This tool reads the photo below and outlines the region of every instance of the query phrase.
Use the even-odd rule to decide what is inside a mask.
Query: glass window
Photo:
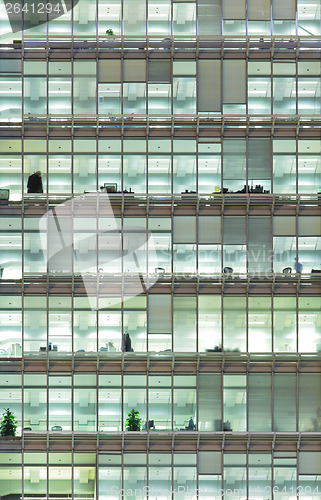
[[[249,462],[248,476],[250,497],[253,498],[261,498],[266,492],[271,491],[272,485],[272,479],[271,460],[272,458],[270,454],[255,453],[251,453],[248,458]]]
[[[97,352],[97,313],[91,309],[91,305],[87,298],[88,297],[74,297],[74,316],[73,320],[74,352]]]
[[[123,321],[124,347],[124,351],[131,350],[137,352],[145,352],[147,348],[147,330],[146,307],[146,296],[138,296],[131,299],[125,300],[124,304]],[[130,348],[127,342],[128,335],[130,339]]]
[[[71,62],[55,62],[51,61],[49,65],[48,102],[48,112],[51,114],[69,114],[72,112],[71,101],[72,88],[71,73]],[[65,16],[62,16],[57,19],[61,19]],[[56,21],[50,21],[53,23]]]
[[[307,34],[314,36],[321,35],[320,14],[320,0],[308,0],[308,2],[305,0],[298,0],[297,4],[298,26],[298,35],[303,36]]]
[[[124,114],[134,115],[141,114],[145,115],[146,111],[146,83],[138,82],[129,82],[123,84],[123,102],[122,100]]]
[[[174,296],[173,301],[173,318],[174,340],[174,352],[196,352],[196,297],[186,297]]]
[[[299,345],[299,352],[321,352],[321,306],[319,297],[299,297],[299,303],[298,301],[299,311],[298,327]]]
[[[168,430],[172,429],[172,400],[171,381],[171,377],[166,375],[153,375],[149,377],[149,385],[148,394],[149,402],[148,425],[145,425],[145,430],[156,428],[158,430]],[[174,426],[180,425],[180,419],[177,415],[177,422],[174,418]]]
[[[173,4],[173,25],[174,35],[180,34],[183,35],[185,34],[192,35],[196,33],[196,1],[181,2],[177,2]]]
[[[225,492],[229,490],[235,499],[242,499],[247,497],[247,481],[246,458],[246,454],[224,454],[224,471],[223,475],[224,479],[223,487]]]
[[[297,428],[296,409],[296,396],[297,378],[295,373],[275,373],[273,377],[273,384],[274,388],[273,390],[274,404],[273,408],[274,414],[274,432],[295,432]]]
[[[196,458],[196,454],[180,453],[174,453],[174,467],[173,488],[178,492],[174,495],[174,499],[178,500],[181,495],[179,493],[179,486],[185,485],[186,490],[184,494],[184,498],[191,500],[196,497],[194,492],[197,490],[197,475]]]
[[[47,378],[46,374],[39,373],[33,374],[24,374],[24,402],[23,409],[24,413],[23,420],[23,425],[24,431],[32,430],[33,431],[47,431]]]
[[[272,422],[271,407],[271,374],[266,374],[248,373],[248,399],[249,431],[271,431]]]
[[[96,61],[79,61],[75,60],[74,63],[73,92],[73,112],[76,114],[96,114],[96,74],[97,72]],[[90,5],[82,7],[83,16],[90,15],[91,7],[91,3]],[[80,3],[78,3],[75,10],[79,7]],[[86,29],[90,28],[87,22]]]
[[[290,193],[288,194],[296,193],[296,144],[295,140],[273,140],[273,192],[276,193]]]
[[[149,294],[148,299],[148,351],[172,351],[172,317],[171,313],[172,307],[171,295],[165,294]]]
[[[117,36],[121,35],[121,25],[122,9],[121,0],[113,0],[112,6],[109,0],[99,0],[98,5],[98,33],[101,38],[105,38],[107,29],[112,29],[113,33]],[[126,34],[131,34],[130,32]]]
[[[270,62],[259,61],[261,62],[248,61],[248,112],[258,114],[271,114],[271,66]]]
[[[2,358],[10,357],[19,358],[22,356],[22,322],[21,301],[21,297],[15,296],[1,295],[0,316],[0,354]]]
[[[0,494],[2,498],[10,495],[13,500],[19,500],[22,495],[22,468],[21,470],[22,455],[21,453],[4,451],[0,453],[1,478],[0,485]],[[26,482],[26,485],[24,491],[28,491],[28,487],[30,483]]]
[[[47,352],[47,300],[45,296],[28,296],[24,295],[24,352]]]
[[[14,374],[2,372],[0,376],[1,396],[1,400],[3,407],[2,414],[8,407],[14,415],[16,420],[17,426],[16,435],[21,437],[22,419],[22,379],[21,374]]]
[[[124,140],[123,147],[124,151],[123,166],[123,184],[125,190],[137,193],[145,193],[146,191],[146,140],[137,140],[133,141],[129,140]]]
[[[249,296],[248,301],[248,343],[249,341],[248,350],[250,352],[270,352],[272,349],[272,338],[271,297],[253,296]]]
[[[44,453],[28,453],[24,452],[24,478],[23,476],[24,485],[23,483],[24,494],[29,497],[40,495],[45,497],[47,494],[47,455]]]
[[[116,454],[99,454],[98,458],[99,462],[99,480],[98,478],[99,495],[106,498],[111,497],[116,494],[114,492],[120,491],[122,487],[121,455],[114,453]]]
[[[146,465],[146,453],[131,453],[124,454],[123,486],[125,493],[123,496],[124,499],[130,499],[132,492],[138,500],[144,500],[143,487],[146,486],[146,478],[147,474]]]
[[[178,430],[196,431],[198,424],[196,418],[196,376],[188,375],[182,375],[176,376],[175,374],[174,378],[173,401],[173,410],[174,430]]]
[[[49,459],[49,467],[48,471],[49,475],[49,495],[55,497],[62,491],[65,496],[69,496],[72,495],[72,460],[71,453],[61,453],[58,452],[54,453],[49,453],[48,457]]]
[[[124,31],[124,35],[146,35],[146,0],[123,0],[123,11]]]
[[[73,477],[74,483],[73,488],[75,497],[78,498],[82,497],[85,491],[87,496],[91,498],[95,498],[96,488],[96,454],[94,453],[90,454],[88,453],[74,453],[74,460]]]
[[[273,114],[296,114],[296,67],[295,62],[286,61],[282,60],[273,62]]]
[[[199,373],[198,386],[198,419],[199,417],[198,428],[199,431],[223,431],[222,422],[222,378],[221,374],[215,373]]]
[[[148,83],[148,113],[151,114],[156,115],[171,114],[171,84],[167,83]]]
[[[224,296],[223,299],[223,347],[224,351],[246,352],[247,349],[246,344],[246,297],[228,296]]]
[[[198,297],[198,327],[199,347],[199,351],[205,351],[209,352],[222,349],[222,340],[221,309],[221,295],[206,295],[200,294]]]
[[[320,161],[321,145],[321,140],[299,140],[298,145],[298,181],[299,193],[319,193],[321,190],[321,165]]]
[[[122,328],[122,316],[120,308],[121,298],[116,296],[111,296],[109,297],[101,297],[99,303],[98,320],[99,350],[101,353],[106,352],[114,352],[123,350]]]
[[[275,492],[274,494],[274,498],[282,499],[287,500],[291,500],[295,494],[297,490],[297,469],[296,464],[297,462],[295,453],[285,452],[281,452],[283,453],[275,454],[274,462],[273,475],[274,482],[273,487]]]
[[[126,422],[128,417],[128,413],[134,409],[139,412],[139,418],[141,418],[141,430],[144,429],[144,424],[146,429],[146,421],[147,417],[146,412],[146,399],[147,401],[146,388],[147,382],[146,375],[141,375],[131,374],[123,376],[123,400],[124,430],[127,430],[126,426]],[[158,416],[149,405],[149,419],[153,419],[157,421]],[[164,410],[160,410],[161,412]]]
[[[0,142],[0,187],[4,189],[9,189],[9,199],[14,200],[21,200],[22,189],[21,180],[22,157],[21,159],[22,144],[21,140],[2,140]]]
[[[148,0],[148,34],[167,35],[171,34],[171,0]]]
[[[72,334],[71,301],[71,297],[57,297],[49,296],[49,350],[55,352],[59,351],[68,352],[72,351]]]
[[[80,0],[73,6],[73,31],[75,35],[79,36],[80,39],[89,35],[96,35],[96,3],[89,0]]]
[[[99,375],[99,431],[122,431],[121,414],[122,397],[121,390],[121,375],[106,374],[104,375]]]
[[[273,269],[275,273],[287,272],[289,270],[296,272],[297,267],[296,264],[296,240],[295,236],[290,236],[290,234],[287,236],[278,236],[273,238]],[[289,228],[289,233],[291,233],[291,228]]]
[[[96,391],[97,383],[97,379],[96,374],[92,373],[80,374],[74,374],[74,394],[73,396],[74,412],[73,416],[74,420],[74,430],[77,431],[88,432],[96,430],[96,413],[97,389]]]
[[[57,374],[49,376],[49,430],[55,431],[56,430],[64,430],[71,431],[72,427],[71,414],[71,403],[72,399],[71,392],[72,392],[71,385],[71,376],[67,375],[61,375],[57,373]]]
[[[304,62],[301,67],[301,60],[298,63],[298,86],[297,90],[298,94],[298,109],[299,113],[316,114],[320,114],[320,72],[321,68],[319,63],[314,61],[309,62]]]
[[[224,415],[223,426],[223,431],[231,431],[238,432],[246,430],[246,415],[247,411],[246,398],[246,375],[236,374],[231,375],[229,374],[224,374],[223,379],[224,383],[223,392],[223,403],[224,401],[223,411]]]
[[[171,218],[166,218],[148,217],[148,230],[151,236],[148,241],[149,249],[149,256],[148,254],[149,262],[149,272],[155,271],[155,273],[163,269],[166,273],[171,272],[172,245]]]
[[[274,351],[279,352],[296,352],[296,347],[296,297],[288,297],[274,296]]]
[[[149,462],[148,473],[148,484],[151,491],[155,491],[156,494],[161,491],[162,500],[170,500],[171,496],[169,492],[171,491],[172,487],[172,470],[171,468],[172,458],[171,454],[167,453],[150,453],[148,458]]]
[[[318,373],[299,373],[299,431],[303,431],[320,432],[321,428],[321,408],[320,404],[321,384],[321,375]]]
[[[243,189],[244,185],[246,185],[246,141],[242,139],[232,140],[234,139],[225,139],[223,142],[223,189],[227,189],[230,191],[237,191]]]
[[[206,143],[198,143],[198,192],[201,193],[217,192],[221,191],[221,143]]]

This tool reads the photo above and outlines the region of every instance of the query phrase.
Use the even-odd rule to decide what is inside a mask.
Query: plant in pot
[[[114,33],[112,29],[107,29],[106,31],[106,35],[110,36],[114,36]]]
[[[16,433],[16,430],[17,426],[14,414],[11,412],[9,408],[7,408],[2,415],[3,417],[0,426],[0,435],[3,436],[10,436],[14,437]]]
[[[126,426],[126,430],[129,431],[140,431],[141,429],[141,420],[139,411],[132,409],[127,415]]]

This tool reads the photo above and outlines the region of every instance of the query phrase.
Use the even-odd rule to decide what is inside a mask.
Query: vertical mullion
[[[249,294],[247,290],[246,295],[246,319],[245,317],[246,325],[246,352],[248,353],[250,352],[249,345]]]
[[[271,429],[273,433],[275,432],[274,425],[274,369],[272,366],[271,375]]]
[[[274,294],[272,290],[271,299],[271,330],[272,340],[271,338],[272,343],[271,347],[272,351],[273,354],[274,352]]]
[[[249,369],[249,364],[247,364],[246,383],[246,432],[250,432],[249,427],[249,374],[250,376]]]

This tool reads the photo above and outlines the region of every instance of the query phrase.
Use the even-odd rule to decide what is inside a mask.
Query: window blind
[[[248,0],[248,19],[252,21],[266,21],[270,20],[271,16],[271,0]],[[285,1],[287,0],[282,0]]]
[[[98,64],[98,83],[106,83],[121,82],[121,59],[99,59]]]
[[[219,112],[221,109],[221,60],[210,60],[200,59],[198,62],[198,112]]]
[[[296,18],[296,0],[272,0],[273,12],[273,19],[276,20],[295,20]]]
[[[271,140],[268,138],[249,138],[248,145],[248,176],[249,180],[251,179],[266,180],[271,180],[272,172],[271,144]]]
[[[223,18],[228,20],[229,19],[245,19],[246,17],[246,0],[224,0],[223,5]]]
[[[223,62],[223,104],[246,104],[246,61],[242,59],[239,60],[235,59],[225,59]]]
[[[146,82],[146,62],[144,58],[144,60],[130,59],[124,59],[124,82]]]

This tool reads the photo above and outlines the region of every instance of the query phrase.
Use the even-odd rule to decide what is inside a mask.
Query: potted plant
[[[16,430],[17,426],[14,414],[11,412],[9,408],[6,408],[3,414],[3,418],[0,425],[0,435],[3,436],[10,436],[14,437],[16,434]]]
[[[141,420],[139,411],[132,409],[127,415],[126,426],[126,430],[129,431],[140,431],[141,429]]]
[[[106,31],[106,35],[109,36],[114,36],[114,33],[112,29],[107,29]]]

